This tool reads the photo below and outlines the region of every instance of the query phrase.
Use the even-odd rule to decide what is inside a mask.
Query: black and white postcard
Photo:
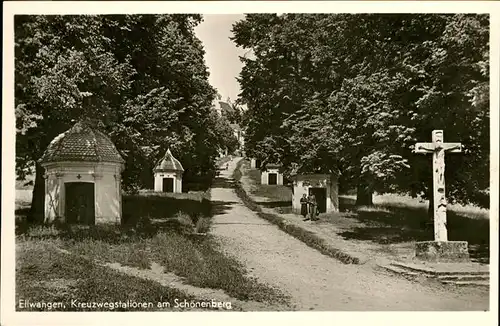
[[[500,6],[494,2],[303,2],[299,1],[103,2],[13,2],[4,3],[2,142],[2,325],[56,325],[212,323],[303,323],[406,325],[493,325],[498,323],[498,142]]]

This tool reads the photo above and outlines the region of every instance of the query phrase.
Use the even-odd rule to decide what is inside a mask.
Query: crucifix
[[[461,143],[444,143],[443,130],[434,130],[432,133],[432,143],[416,143],[414,152],[423,154],[432,153],[433,155],[433,184],[434,224],[434,233],[435,241],[448,241],[447,237],[446,218],[446,211],[445,182],[444,178],[445,166],[445,151],[449,153],[454,153],[461,152],[462,148]]]

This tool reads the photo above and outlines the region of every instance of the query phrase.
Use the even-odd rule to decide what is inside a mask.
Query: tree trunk
[[[27,219],[29,223],[43,223],[44,219],[44,210],[45,188],[44,169],[39,163],[36,163],[36,173],[34,186],[33,191],[31,207],[29,214]]]
[[[364,183],[362,183],[362,182],[358,184],[357,189],[356,203],[354,204],[357,206],[372,206],[373,204],[373,190]]]

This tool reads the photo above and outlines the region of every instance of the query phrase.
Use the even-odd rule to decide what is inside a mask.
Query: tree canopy
[[[430,141],[432,129],[444,129],[445,141],[462,142],[467,150],[464,154],[448,155],[447,186],[449,199],[465,203],[471,202],[484,207],[488,205],[489,169],[489,28],[489,15],[388,14],[250,14],[233,25],[233,40],[238,46],[252,50],[253,56],[242,58],[244,66],[239,78],[242,90],[239,101],[249,107],[243,118],[246,129],[246,149],[248,154],[264,162],[282,162],[286,174],[319,172],[340,174],[342,190],[357,189],[358,204],[370,204],[372,192],[429,192],[432,183],[431,158],[411,153],[416,141]]]
[[[126,167],[123,176],[123,185],[128,191],[151,186],[153,167],[169,147],[185,168],[184,180],[188,183],[211,179],[215,171],[215,161],[220,150],[230,146],[233,136],[227,122],[219,121],[213,106],[217,91],[208,83],[208,71],[203,58],[204,52],[201,42],[194,34],[194,27],[202,21],[201,15],[156,15],[50,16],[15,16],[15,101],[17,136],[16,141],[16,166],[18,177],[23,178],[29,173],[52,139],[72,126],[77,120],[95,120],[95,126],[108,134],[126,161]],[[40,213],[40,202],[43,198],[43,172],[41,166],[36,163],[36,177],[32,209]]]

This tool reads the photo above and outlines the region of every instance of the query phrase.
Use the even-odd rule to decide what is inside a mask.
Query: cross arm
[[[462,144],[460,143],[445,143],[442,145],[444,149],[445,149],[447,153],[452,153],[461,152],[462,150]]]
[[[416,153],[424,153],[422,154],[430,153],[434,152],[435,148],[434,144],[432,143],[416,143],[413,152]]]
[[[415,145],[415,149],[412,151],[415,153],[424,153],[422,154],[430,153],[434,152],[437,148],[437,146],[438,146],[446,151],[446,152],[451,153],[457,153],[462,151],[462,144],[460,143],[442,143],[438,144],[434,143],[416,143]]]

